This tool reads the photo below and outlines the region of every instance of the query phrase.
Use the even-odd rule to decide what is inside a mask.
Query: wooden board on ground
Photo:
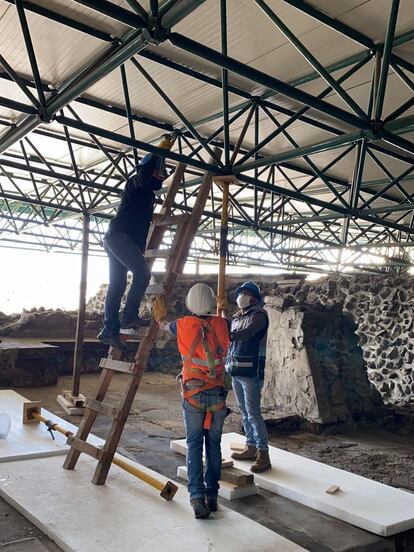
[[[239,486],[233,484],[222,480],[218,483],[220,484],[219,495],[220,497],[230,501],[254,495],[258,493],[259,487],[254,484]],[[177,469],[177,476],[184,480],[188,481],[188,477],[187,470],[186,466],[179,466]]]
[[[221,479],[232,484],[237,486],[241,486],[250,485],[254,483],[254,478],[253,474],[233,467],[231,468],[225,468],[221,470]]]
[[[351,524],[381,536],[390,536],[414,528],[414,495],[409,493],[295,454],[270,446],[269,451],[273,468],[267,472],[255,475],[255,482],[258,486]],[[229,456],[231,443],[245,443],[245,437],[235,433],[229,433],[222,436],[222,450],[224,455]],[[185,454],[186,446],[185,439],[170,443],[172,449]],[[247,471],[253,462],[234,460],[234,466]],[[326,489],[335,484],[341,488],[332,494],[326,493]]]

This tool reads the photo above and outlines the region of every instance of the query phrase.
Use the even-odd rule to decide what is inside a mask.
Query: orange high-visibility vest
[[[183,398],[193,406],[198,409],[206,412],[204,427],[209,430],[211,422],[212,412],[225,407],[225,402],[219,404],[212,407],[207,408],[192,397],[198,393],[212,388],[225,386],[225,360],[230,341],[229,340],[227,321],[219,316],[201,318],[194,316],[187,316],[177,321],[177,337],[178,349],[181,354],[183,363],[182,380],[183,385],[182,392]],[[185,383],[190,380],[202,380],[202,385],[187,390]]]

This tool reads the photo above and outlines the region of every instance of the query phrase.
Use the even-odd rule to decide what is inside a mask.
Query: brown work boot
[[[238,460],[254,460],[257,454],[257,450],[256,446],[246,445],[243,451],[239,452],[233,452],[231,456],[231,458]]]
[[[272,468],[268,451],[258,449],[256,459],[250,468],[250,471],[256,473],[261,473],[269,470]]]

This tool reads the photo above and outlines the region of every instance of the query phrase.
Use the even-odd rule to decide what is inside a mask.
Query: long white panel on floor
[[[270,453],[273,469],[262,474],[255,474],[255,483],[260,487],[293,500],[361,528],[382,536],[388,536],[414,528],[414,495],[331,466],[270,446]],[[222,436],[222,456],[231,457],[230,443],[245,443],[245,437],[234,432]],[[185,455],[186,444],[184,439],[171,442],[171,448]],[[235,467],[246,470],[250,468],[251,462],[243,461],[234,461]],[[338,485],[341,489],[334,494],[327,494],[326,489],[333,485]]]
[[[2,464],[0,476],[0,495],[50,537],[66,552],[200,552],[298,552],[304,549],[261,525],[233,511],[223,507],[207,520],[195,520],[189,503],[186,489],[181,485],[175,498],[171,503],[163,500],[155,490],[113,465],[105,486],[92,485],[91,480],[96,462],[82,454],[75,471],[63,470],[61,457],[38,458]],[[138,466],[153,476],[165,481],[164,477],[146,468]]]
[[[21,395],[11,390],[0,390],[0,412],[4,412],[9,414],[11,418],[11,429],[7,439],[0,439],[0,463],[15,460],[61,455],[66,454],[69,448],[66,444],[66,437],[57,432],[54,432],[55,439],[53,440],[45,425],[40,423],[22,424],[23,412],[23,404],[27,399]],[[75,426],[44,409],[41,410],[43,416],[76,433],[77,429]],[[94,436],[89,436],[88,441],[96,445],[103,444],[102,440]]]

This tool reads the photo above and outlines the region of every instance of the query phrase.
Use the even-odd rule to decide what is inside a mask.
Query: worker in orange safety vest
[[[226,405],[227,390],[226,385],[225,359],[229,345],[228,324],[224,318],[210,314],[216,310],[215,294],[207,284],[197,283],[189,291],[186,298],[186,305],[191,314],[172,322],[167,322],[165,305],[161,297],[155,300],[153,308],[153,316],[159,323],[161,329],[176,337],[183,364],[183,368],[180,375],[183,415],[186,432],[188,488],[191,503],[196,518],[207,518],[211,511],[217,511],[217,497],[221,472],[221,439],[223,423],[228,412]],[[206,470],[203,478],[203,441],[205,445],[206,457]]]

